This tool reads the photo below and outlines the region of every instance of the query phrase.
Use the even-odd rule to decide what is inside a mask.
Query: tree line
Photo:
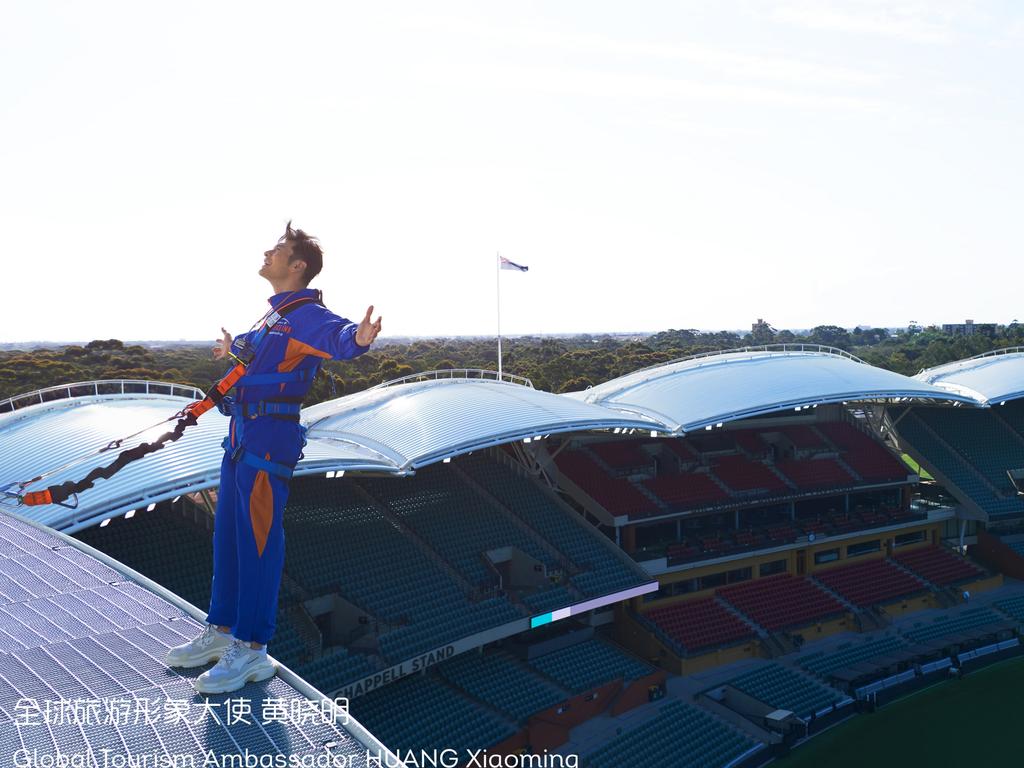
[[[645,336],[578,335],[570,337],[520,337],[503,339],[503,370],[531,379],[536,388],[556,392],[576,391],[636,370],[689,355],[744,346],[783,343],[821,344],[845,350],[876,366],[910,375],[926,368],[1000,348],[1024,346],[1024,325],[996,326],[991,333],[949,334],[940,328],[912,325],[895,333],[883,328],[859,327],[851,330],[832,325],[820,325],[804,333],[774,329],[766,323],[758,323],[749,334],[672,329]],[[211,359],[209,346],[155,346],[127,345],[116,338],[54,348],[0,351],[0,399],[51,386],[98,379],[141,379],[188,384],[205,390],[228,369],[224,364]],[[380,383],[414,373],[449,368],[497,369],[496,339],[490,338],[435,338],[378,346],[354,360],[327,362],[307,397],[306,405],[373,387]]]

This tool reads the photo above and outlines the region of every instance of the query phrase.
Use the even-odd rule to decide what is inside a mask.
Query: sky
[[[321,239],[326,267],[314,283],[334,312],[358,320],[370,303],[383,318],[382,336],[485,335],[497,332],[497,253],[531,268],[528,273],[501,272],[502,334],[659,331],[669,328],[738,329],[762,317],[778,328],[1024,320],[1020,302],[1024,168],[1024,4],[962,0],[709,0],[705,2],[167,2],[13,0],[0,5],[0,218],[6,323],[0,341],[118,339],[215,339],[221,326],[242,332],[262,315],[271,289],[256,272],[288,220]]]

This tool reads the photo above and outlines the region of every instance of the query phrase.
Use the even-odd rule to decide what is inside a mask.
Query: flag
[[[500,269],[517,270],[523,272],[528,271],[528,266],[524,266],[513,262],[504,257],[500,257]]]

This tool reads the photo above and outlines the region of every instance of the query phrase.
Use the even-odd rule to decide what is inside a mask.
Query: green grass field
[[[772,764],[785,768],[845,768],[889,768],[995,766],[1024,766],[1024,729],[1021,725],[1021,703],[1024,696],[1024,658],[1015,658],[918,692],[869,714],[862,714],[818,736],[793,751],[790,756]]]

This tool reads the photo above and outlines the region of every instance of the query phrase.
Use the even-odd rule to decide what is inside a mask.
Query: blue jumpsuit
[[[255,356],[237,385],[222,464],[213,535],[214,561],[211,602],[207,620],[210,624],[229,627],[237,640],[266,644],[273,636],[284,557],[283,512],[288,494],[289,475],[301,455],[305,430],[294,415],[261,415],[261,411],[274,409],[274,403],[289,402],[294,412],[312,384],[313,377],[325,359],[349,359],[368,350],[355,342],[357,324],[335,315],[318,303],[300,306],[278,320],[259,343]],[[318,291],[307,289],[275,295],[268,300],[274,309],[301,297],[318,297]],[[232,351],[240,349],[236,338]]]

